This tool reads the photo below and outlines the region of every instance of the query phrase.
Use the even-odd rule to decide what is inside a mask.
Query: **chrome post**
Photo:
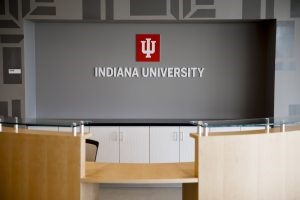
[[[280,126],[280,132],[283,132],[284,134],[286,126],[284,121],[283,121]]]
[[[74,136],[77,136],[77,124],[76,123],[72,123],[72,132]]]
[[[18,122],[18,117],[15,117],[15,122],[14,127],[15,133],[18,133],[18,127],[19,129]]]
[[[0,118],[0,132],[2,132],[2,118]]]
[[[203,132],[203,126],[202,128],[203,122],[202,121],[198,121],[197,124],[197,132],[199,136],[202,136]]]
[[[265,123],[265,132],[268,133],[269,133],[270,129],[269,120],[269,118],[265,118],[266,122]]]
[[[204,136],[207,137],[209,133],[208,124],[206,123],[204,123]]]
[[[80,130],[81,136],[84,136],[84,121],[80,121]]]

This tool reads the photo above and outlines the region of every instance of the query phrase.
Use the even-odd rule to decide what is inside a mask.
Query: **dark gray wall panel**
[[[171,14],[177,19],[179,19],[179,0],[171,0]]]
[[[187,15],[191,10],[191,0],[186,0],[184,1],[183,2],[183,17],[186,17]]]
[[[100,20],[100,9],[101,11],[100,4],[100,0],[83,0],[83,19],[86,20]]]
[[[274,17],[274,0],[266,0],[266,18],[269,19],[273,19]]]
[[[130,0],[130,15],[133,16],[141,16],[162,15],[167,15],[166,0]]]
[[[23,0],[22,3],[22,15],[23,17],[29,13],[30,9],[30,0]]]
[[[300,17],[300,1],[298,0],[291,0],[291,17]]]
[[[202,23],[116,23],[112,24],[86,23],[58,23],[36,23],[36,85],[37,117],[48,118],[195,118],[243,118],[269,116],[273,116],[274,68],[275,21],[269,27],[268,22],[238,23],[222,23],[216,22],[210,23],[206,21]],[[94,66],[105,67],[205,67],[203,78],[94,78],[93,73]],[[135,58],[135,33],[151,33],[161,34],[161,59],[159,63],[136,63]]]
[[[19,47],[4,47],[3,50],[3,80],[4,84],[22,84],[22,75],[20,74],[10,74],[8,73],[9,69],[21,69],[21,48]]]
[[[31,12],[31,15],[56,15],[56,8],[54,7],[49,7],[39,6]]]
[[[8,102],[4,101],[1,101],[0,104],[0,118],[2,116],[3,117],[7,117],[8,115]]]
[[[215,18],[216,16],[216,10],[214,9],[199,9],[194,13],[192,14],[191,18]]]
[[[260,19],[261,7],[261,0],[243,0],[243,15],[243,19]]]
[[[0,0],[0,15],[4,15],[5,13],[5,1],[4,0]]]
[[[12,117],[17,117],[21,118],[21,100],[12,100]]]
[[[9,0],[9,9],[10,13],[14,18],[18,20],[18,0]]]
[[[13,22],[15,21],[9,20],[0,20],[0,28],[19,28],[19,26],[15,23]]]
[[[0,35],[0,42],[3,43],[18,43],[22,41],[24,37],[23,35]]]
[[[113,20],[114,18],[114,4],[113,2],[115,1],[107,0],[106,1],[106,20]]]
[[[196,0],[196,5],[214,5],[214,0]]]

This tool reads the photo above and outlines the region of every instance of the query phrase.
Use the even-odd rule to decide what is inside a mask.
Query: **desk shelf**
[[[150,164],[123,164],[101,163],[86,162],[86,177],[81,179],[81,182],[90,183],[107,183],[130,184],[154,184],[177,183],[197,183],[198,179],[194,173],[194,163],[184,163]]]

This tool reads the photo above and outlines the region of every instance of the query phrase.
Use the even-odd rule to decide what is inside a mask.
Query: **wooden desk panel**
[[[36,130],[34,134],[28,134],[27,130],[20,130],[20,133],[9,133],[9,128],[0,133],[0,192],[0,200],[47,200],[51,199],[60,200],[70,199],[75,200],[80,200],[80,171],[81,165],[80,150],[81,146],[80,144],[81,138],[62,134],[39,134]],[[25,135],[23,132],[27,132]]]

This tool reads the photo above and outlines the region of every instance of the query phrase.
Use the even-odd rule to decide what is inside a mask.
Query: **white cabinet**
[[[193,132],[197,132],[197,127],[189,127],[167,126],[165,127],[150,127],[150,163],[161,163],[184,162],[194,162],[194,140],[189,135]]]
[[[120,162],[123,163],[149,163],[149,127],[147,126],[138,126],[132,127],[126,126],[122,126],[121,125],[119,135],[120,133]]]
[[[72,133],[72,127],[64,127],[60,126],[59,128],[58,126],[58,131],[61,132],[71,133],[70,132]],[[79,127],[76,128],[79,129]],[[77,129],[77,131],[78,131],[78,130]]]
[[[195,158],[195,141],[194,139],[190,137],[190,133],[197,133],[197,127],[193,126],[181,126],[179,131],[180,149],[180,156],[179,158],[180,162],[194,162]]]
[[[107,162],[118,163],[119,161],[119,127],[117,126],[109,126],[111,127],[105,126],[91,126],[90,129],[90,133],[92,133],[92,135],[91,139],[93,139],[99,142],[99,145],[96,162]]]
[[[127,126],[122,127],[114,126],[91,126],[89,131],[93,134],[91,139],[97,140],[99,143],[99,147],[96,162],[128,163],[149,163],[149,127],[137,126],[133,127]]]
[[[238,126],[233,126],[235,127],[211,127],[209,130],[209,132],[228,132],[235,131],[239,131],[242,129]]]
[[[262,130],[266,128],[263,126],[242,126],[241,129],[241,131],[245,131],[258,130]]]
[[[85,131],[88,131],[93,134],[91,138],[99,142],[99,146],[96,161],[98,162],[121,163],[164,163],[187,162],[194,162],[194,140],[190,137],[190,133],[197,132],[197,127],[193,126],[136,126],[92,126],[90,127],[85,127]],[[72,127],[61,127],[31,126],[30,129],[41,130],[45,130],[65,132],[72,132]]]
[[[58,131],[58,127],[56,126],[28,126],[27,128],[31,130],[35,130],[50,131]]]
[[[150,163],[168,163],[179,162],[179,127],[175,126],[171,126],[159,127],[151,126],[150,129]]]

